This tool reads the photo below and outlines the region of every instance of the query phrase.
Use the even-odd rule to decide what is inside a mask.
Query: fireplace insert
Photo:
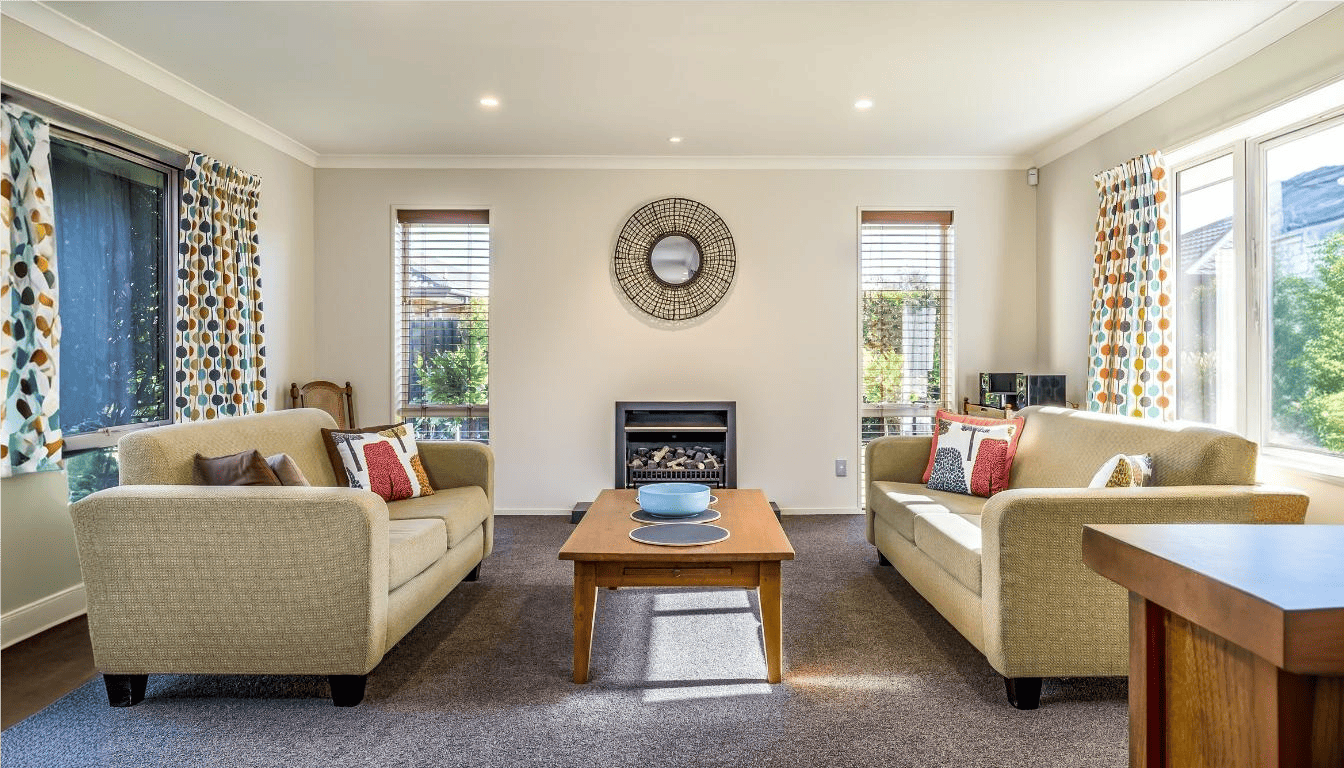
[[[631,488],[654,482],[697,482],[714,487],[737,488],[735,421],[735,402],[617,402],[615,413],[615,488]]]

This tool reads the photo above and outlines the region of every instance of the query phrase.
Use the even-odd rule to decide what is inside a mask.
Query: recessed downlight
[[[480,98],[479,103],[482,107],[491,108],[497,108],[500,104],[498,97],[487,95]]]
[[[669,142],[675,144],[681,143],[683,141],[683,137],[679,136],[673,136],[669,138]]]
[[[870,110],[874,105],[873,99],[868,98],[860,98],[854,102],[854,108],[858,110]]]

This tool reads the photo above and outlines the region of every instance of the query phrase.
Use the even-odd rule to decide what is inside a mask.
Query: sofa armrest
[[[929,436],[888,436],[874,439],[865,448],[865,460],[866,482],[887,481],[919,484],[923,482],[923,473],[928,464],[933,438]]]
[[[482,487],[493,508],[494,460],[492,449],[484,444],[471,441],[416,441],[419,453],[432,487],[436,489],[454,488],[474,485]]]
[[[982,596],[987,657],[994,668],[1007,677],[1029,677],[1126,674],[1128,651],[1128,605],[1124,589],[1092,571],[1082,562],[1081,537],[1084,523],[1302,523],[1309,497],[1292,489],[1263,486],[1185,486],[1111,489],[1014,489],[992,496],[984,506],[982,521]]]
[[[923,482],[923,472],[927,466],[933,440],[932,436],[901,436],[877,437],[865,446],[864,455],[865,483],[870,484],[864,489],[866,540],[875,545],[874,514],[871,502],[871,483],[878,481],[900,482],[919,484]]]
[[[382,657],[386,644],[389,558],[388,513],[383,500],[368,491],[346,488],[150,486],[119,486],[92,494],[71,506],[97,666],[111,673],[366,674]]]

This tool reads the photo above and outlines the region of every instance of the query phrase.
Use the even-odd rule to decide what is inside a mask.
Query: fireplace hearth
[[[614,488],[633,488],[653,482],[694,482],[721,488],[737,488],[735,421],[735,402],[616,402],[615,407]]]

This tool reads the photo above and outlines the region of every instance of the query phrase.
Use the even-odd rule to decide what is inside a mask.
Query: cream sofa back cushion
[[[321,435],[321,428],[335,429],[334,419],[326,412],[316,409],[293,409],[260,414],[243,419],[225,417],[207,421],[190,422],[129,433],[118,442],[119,476],[121,485],[193,485],[193,458],[196,453],[211,457],[227,455],[254,449],[266,456],[284,453],[290,456],[312,486],[327,487],[336,486],[336,481]]]
[[[1215,485],[1251,485],[1255,483],[1256,444],[1234,434],[1206,426],[1180,422],[1162,422],[1055,407],[1034,406],[1017,414],[1026,419],[1011,472],[1010,488],[1086,487],[1103,462],[1118,454],[1152,454],[1153,486]]]

